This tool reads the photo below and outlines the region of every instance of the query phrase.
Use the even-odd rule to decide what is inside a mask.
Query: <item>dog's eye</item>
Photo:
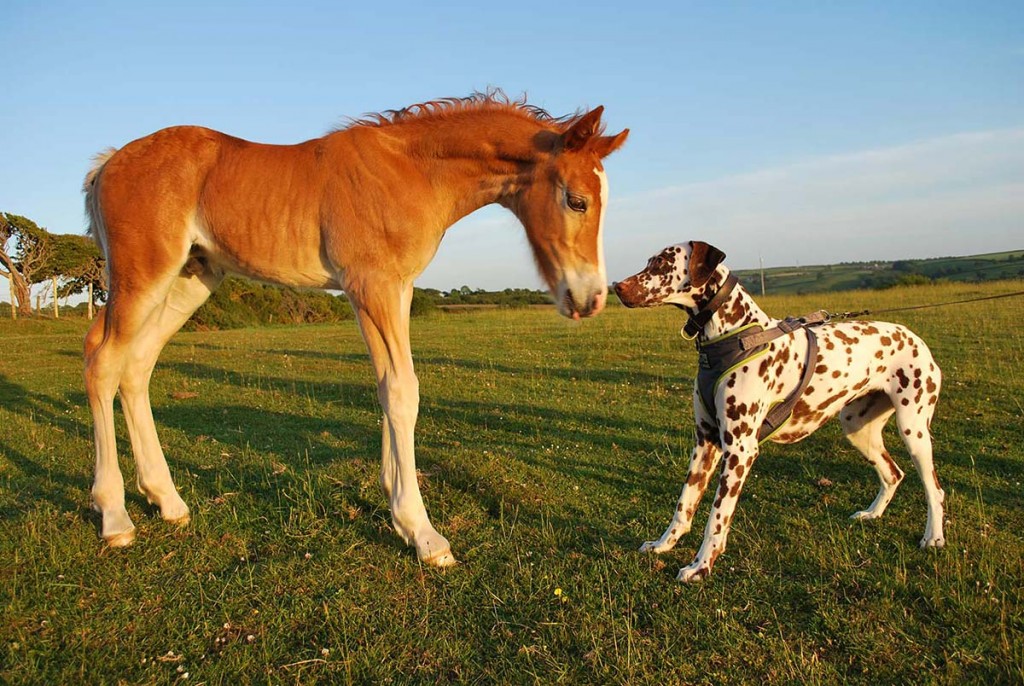
[[[650,260],[649,269],[655,270],[659,270],[664,267],[665,261],[663,257],[659,256],[656,256]]]
[[[567,197],[566,201],[569,208],[577,212],[585,212],[587,209],[587,202],[583,197],[569,194]]]

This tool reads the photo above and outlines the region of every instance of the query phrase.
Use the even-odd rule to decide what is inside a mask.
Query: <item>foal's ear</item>
[[[569,151],[576,151],[582,149],[586,143],[600,131],[601,127],[600,121],[603,111],[603,106],[598,106],[583,116],[570,127],[563,135],[563,149]]]
[[[691,241],[692,250],[689,259],[688,267],[690,275],[690,286],[697,287],[704,285],[710,278],[719,264],[725,259],[725,253],[713,246],[701,241]]]
[[[627,128],[618,134],[611,136],[601,136],[593,138],[588,147],[593,151],[601,158],[606,157],[623,145],[628,137],[629,129]]]

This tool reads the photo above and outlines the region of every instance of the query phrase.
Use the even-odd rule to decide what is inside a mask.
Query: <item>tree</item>
[[[38,226],[31,220],[18,215],[0,212],[0,276],[10,279],[12,295],[17,301],[19,312],[25,315],[31,314],[31,285],[52,274],[40,275],[48,269],[47,264],[53,249],[52,237],[46,230]]]
[[[97,300],[102,301],[106,299],[105,280],[105,261],[99,248],[94,241],[85,236],[70,234],[58,234],[52,236],[54,243],[51,259],[47,266],[51,276],[60,277],[65,280],[59,291],[60,298],[88,291],[88,315],[91,320],[93,313],[93,305]]]

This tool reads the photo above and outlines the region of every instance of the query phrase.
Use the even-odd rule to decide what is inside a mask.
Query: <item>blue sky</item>
[[[172,124],[201,124],[254,140],[286,144],[321,135],[350,116],[499,86],[559,115],[603,103],[610,131],[631,128],[629,144],[606,162],[612,191],[606,227],[609,276],[615,280],[639,268],[648,256],[667,244],[698,237],[724,248],[732,266],[781,265],[964,254],[1024,247],[1024,2],[693,3],[518,2],[514,3],[265,3],[7,2],[0,5],[0,93],[0,210],[27,215],[56,233],[83,231],[80,185],[92,154]],[[454,226],[419,286],[540,287],[522,231],[508,212],[489,207]]]

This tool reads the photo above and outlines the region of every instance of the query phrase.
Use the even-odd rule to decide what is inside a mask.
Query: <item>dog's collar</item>
[[[726,301],[738,282],[737,277],[730,273],[721,287],[715,294],[708,303],[695,313],[690,315],[687,322],[681,331],[681,335],[688,340],[693,340],[698,336],[717,311]]]

